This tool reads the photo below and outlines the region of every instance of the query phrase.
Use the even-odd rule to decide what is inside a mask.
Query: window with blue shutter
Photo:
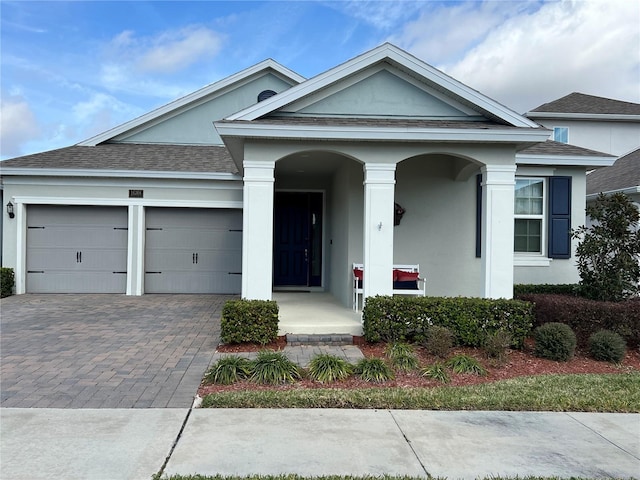
[[[571,177],[567,176],[555,176],[549,178],[549,189],[548,248],[548,258],[566,259],[571,257]]]

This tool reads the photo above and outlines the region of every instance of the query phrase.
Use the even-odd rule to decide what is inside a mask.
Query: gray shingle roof
[[[587,175],[587,186],[586,193],[591,194],[614,191],[634,187],[640,187],[640,148],[618,159],[613,166],[600,168]]]
[[[141,171],[191,172],[216,173],[239,173],[226,148],[222,146],[203,146],[148,144],[122,144],[102,144],[95,146],[73,146],[15,158],[0,162],[0,169],[10,168],[57,169],[83,169]]]
[[[561,98],[542,105],[530,111],[532,112],[567,113],[600,114],[629,115],[640,115],[640,104],[601,97],[574,92]]]
[[[570,156],[599,157],[610,157],[614,158],[616,156],[605,153],[588,149],[574,145],[548,140],[546,141],[529,147],[518,152],[519,154],[532,155],[547,155]]]

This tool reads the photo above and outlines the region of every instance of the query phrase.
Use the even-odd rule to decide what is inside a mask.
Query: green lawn
[[[374,388],[347,390],[338,388],[300,389],[277,391],[245,391],[217,393],[205,396],[202,406],[206,408],[327,408],[461,410],[549,411],[619,412],[640,413],[640,372],[619,374],[549,375],[523,377],[472,386],[457,387],[445,386],[433,388]]]

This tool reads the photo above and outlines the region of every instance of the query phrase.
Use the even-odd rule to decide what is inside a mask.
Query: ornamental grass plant
[[[353,366],[345,360],[334,355],[326,354],[319,354],[312,358],[308,368],[308,374],[312,379],[321,383],[328,383],[345,380],[353,373]]]
[[[296,380],[301,378],[301,372],[299,367],[282,353],[273,351],[263,350],[258,353],[256,360],[252,361],[253,371],[250,380],[255,383],[275,385],[287,383],[292,383]]]

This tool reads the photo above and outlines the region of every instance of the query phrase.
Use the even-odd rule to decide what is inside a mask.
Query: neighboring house
[[[526,113],[527,117],[534,120],[543,126],[553,131],[553,140],[611,154],[618,156],[627,154],[640,146],[640,104],[583,94],[574,92],[559,99],[542,105]]]
[[[619,158],[613,166],[600,168],[592,172],[587,175],[587,203],[594,201],[601,193],[607,194],[620,193],[624,193],[634,202],[638,209],[640,209],[640,147],[626,155]]]
[[[364,296],[392,293],[392,264],[418,264],[427,280],[427,295],[512,297],[513,283],[570,283],[578,280],[569,230],[585,223],[586,170],[613,164],[615,156],[547,140],[551,132],[392,45],[385,44],[307,80],[270,59],[75,146],[8,160],[1,164],[4,200],[14,206],[15,219],[4,214],[3,264],[15,268],[17,293],[33,292],[196,293],[238,293],[250,299],[270,299],[275,288],[332,292],[346,307],[351,301],[351,264],[364,263]],[[406,211],[399,225],[394,226],[394,202]]]
[[[593,201],[599,193],[609,193],[622,192],[628,194],[635,203],[640,205],[640,196],[638,189],[640,182],[640,104],[583,94],[574,92],[566,96],[538,107],[524,114],[553,131],[554,140],[613,154],[620,157],[613,166],[597,169],[587,175],[587,202]],[[586,223],[591,224],[588,217]]]

